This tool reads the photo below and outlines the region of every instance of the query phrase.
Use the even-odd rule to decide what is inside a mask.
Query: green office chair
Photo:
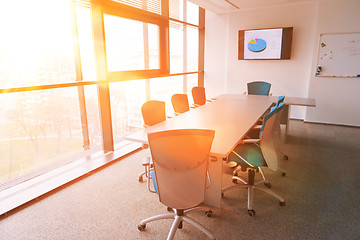
[[[253,81],[255,82],[251,82],[247,83],[247,87],[248,91],[247,93],[250,95],[269,95],[270,90],[271,86],[271,84],[263,81]]]
[[[205,195],[205,190],[208,176],[207,172],[208,164],[208,160],[215,132],[213,130],[189,129],[183,129],[179,130],[172,130],[152,133],[148,134],[148,139],[151,153],[154,164],[154,173],[152,173],[155,187],[161,203],[174,210],[174,212],[151,217],[141,221],[137,228],[141,231],[145,230],[146,224],[150,222],[162,219],[174,219],[173,223],[170,229],[167,239],[173,239],[177,229],[182,227],[182,221],[186,221],[202,231],[211,239],[215,239],[214,235],[199,223],[186,215],[191,210],[193,210],[204,201]]]
[[[186,112],[190,110],[187,94],[173,94],[171,98],[172,105],[174,109],[175,115],[178,115]]]
[[[141,108],[141,111],[144,123],[144,127],[146,128],[154,125],[166,120],[166,115],[165,102],[155,100],[151,100],[144,103]],[[143,182],[143,176],[145,176],[148,180],[149,176],[149,171],[151,167],[151,161],[150,154],[147,155],[142,161],[142,165],[144,166],[145,170],[141,173],[139,175],[139,182]],[[142,147],[145,149],[148,149],[148,146],[144,144]],[[148,182],[148,186],[150,184],[149,180]]]
[[[250,216],[255,215],[255,211],[253,208],[253,190],[256,188],[273,196],[278,199],[281,206],[285,206],[285,202],[283,198],[274,192],[267,188],[255,185],[255,173],[260,171],[260,167],[266,166],[270,169],[277,170],[278,166],[278,159],[272,137],[272,131],[274,126],[276,110],[274,109],[265,116],[259,135],[259,139],[244,139],[243,142],[236,146],[233,151],[229,154],[228,159],[229,161],[233,161],[239,164],[239,167],[234,172],[232,180],[235,183],[241,182],[245,184],[239,187],[248,189],[248,212]],[[248,177],[247,181],[238,176],[237,173],[239,170],[248,172]],[[236,185],[224,190],[225,191],[238,186]]]

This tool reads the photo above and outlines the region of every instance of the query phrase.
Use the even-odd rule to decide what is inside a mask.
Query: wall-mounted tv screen
[[[249,30],[239,30],[238,49],[238,59],[241,60],[264,59],[290,59],[293,27],[288,27],[284,28],[261,29]]]

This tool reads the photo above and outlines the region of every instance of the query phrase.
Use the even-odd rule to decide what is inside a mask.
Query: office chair
[[[181,114],[190,110],[188,99],[187,95],[185,94],[173,94],[171,98],[172,105],[174,109],[175,115],[177,115]]]
[[[165,102],[155,100],[151,100],[144,103],[141,108],[142,118],[143,116],[144,126],[145,128],[156,124],[166,120],[166,115]],[[142,162],[142,166],[143,165],[145,169],[143,172],[139,174],[139,182],[143,182],[143,176],[144,176],[149,179],[149,172],[151,165],[151,163],[150,154],[144,158]],[[144,144],[143,148],[147,150],[148,146]],[[148,183],[149,185],[149,180]]]
[[[209,99],[211,100],[206,99],[205,88],[203,87],[199,87],[197,86],[192,88],[192,95],[194,103],[194,106],[197,107],[203,105],[207,102],[210,102],[216,99],[211,98],[213,99]]]
[[[271,84],[263,81],[253,81],[255,82],[251,82],[247,83],[247,87],[248,91],[247,94],[252,95],[269,95],[270,90],[271,86]]]
[[[282,154],[284,155],[283,159],[288,159],[287,155],[283,153],[279,150],[280,140],[280,120],[282,113],[285,96],[279,96],[275,106],[271,107],[270,112],[269,110],[266,114],[270,113],[271,111],[275,111],[275,118],[274,125],[272,133],[273,140],[276,151],[278,154]],[[246,138],[256,138],[256,134],[258,137],[260,131],[262,127],[262,124],[261,125],[257,125],[253,126],[252,130],[247,134]],[[263,179],[264,185],[269,188],[271,188],[271,183],[267,180],[264,172],[261,167],[259,167],[259,171]],[[286,172],[284,169],[278,168],[279,172],[280,170],[282,174],[282,176],[286,176]],[[260,119],[258,123],[262,123],[263,119]]]
[[[215,132],[213,130],[195,129],[180,129],[151,133],[147,134],[151,153],[154,164],[154,181],[160,202],[170,208],[174,209],[174,212],[151,217],[141,221],[137,228],[142,232],[145,228],[147,223],[157,220],[164,219],[174,219],[173,223],[170,229],[167,239],[173,239],[177,229],[182,227],[182,221],[186,221],[202,231],[211,239],[215,239],[214,235],[199,223],[186,215],[190,209],[195,207],[204,201],[206,184],[208,175],[207,170],[208,160]]]
[[[242,143],[238,144],[228,156],[228,161],[233,161],[238,163],[239,167],[234,171],[232,181],[235,183],[241,182],[245,184],[239,187],[248,189],[248,212],[250,216],[255,215],[255,211],[253,208],[253,191],[255,188],[263,191],[273,196],[278,199],[281,206],[285,206],[285,202],[283,198],[274,192],[267,188],[255,185],[255,173],[261,171],[259,167],[265,166],[273,170],[277,170],[278,166],[278,159],[272,137],[272,131],[274,126],[276,110],[274,109],[265,116],[259,135],[259,139],[244,139]],[[247,181],[238,176],[237,173],[239,170],[248,172],[248,177]],[[238,186],[236,185],[224,190],[225,191]]]

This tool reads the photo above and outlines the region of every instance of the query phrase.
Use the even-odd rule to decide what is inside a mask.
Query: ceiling
[[[192,2],[207,10],[220,14],[220,13],[224,13],[236,11],[244,9],[255,8],[284,4],[303,2],[317,1],[319,0],[189,0]]]

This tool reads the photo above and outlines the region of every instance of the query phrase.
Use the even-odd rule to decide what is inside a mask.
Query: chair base
[[[174,213],[170,213],[158,215],[142,220],[138,226],[138,229],[141,231],[145,230],[146,226],[147,223],[158,220],[163,219],[174,219],[173,223],[171,227],[168,235],[167,240],[169,240],[173,239],[177,230],[182,228],[182,222],[184,221],[189,223],[203,232],[212,240],[216,239],[214,235],[202,225],[186,215],[189,211],[197,210],[203,208],[199,207],[195,207],[197,208],[193,208],[185,210],[174,209]]]
[[[227,188],[222,191],[222,193],[236,187],[237,188],[247,188],[248,192],[248,212],[250,216],[256,215],[255,214],[255,212],[253,208],[253,201],[254,189],[257,189],[262,191],[278,199],[279,201],[280,206],[285,206],[285,200],[281,196],[269,189],[264,187],[255,185],[259,183],[260,182],[254,183],[255,170],[248,170],[248,174],[249,182],[245,181],[245,180],[238,176],[233,176],[233,182],[236,183],[239,181],[243,183],[245,185],[237,186],[239,185],[234,185]],[[264,181],[259,181],[262,182]]]

